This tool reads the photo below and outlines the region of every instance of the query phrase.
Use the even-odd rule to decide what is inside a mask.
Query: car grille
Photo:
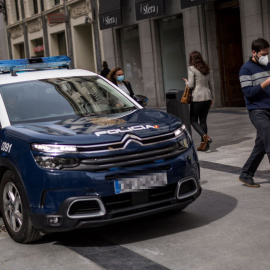
[[[176,182],[175,184],[173,184],[162,187],[146,190],[142,192],[125,193],[112,196],[104,197],[102,199],[103,202],[107,211],[109,211],[130,207],[141,204],[148,203],[157,202],[169,199],[171,199],[175,196],[175,192],[177,184]]]
[[[186,150],[187,148],[176,143],[168,147],[160,147],[156,149],[133,153],[124,154],[116,155],[114,152],[114,155],[110,155],[99,157],[95,157],[87,159],[80,159],[80,165],[71,170],[94,171],[105,171],[121,167],[121,168],[133,166],[138,166],[148,164],[153,164],[168,160],[176,157]]]
[[[114,150],[118,150],[125,149],[128,144],[133,141],[145,146],[159,143],[168,141],[174,139],[175,137],[174,133],[169,133],[167,134],[145,138],[141,138],[135,135],[130,134],[126,134],[122,139],[120,142],[113,142],[105,144],[88,145],[84,146],[77,146],[77,148],[79,152],[101,152]]]

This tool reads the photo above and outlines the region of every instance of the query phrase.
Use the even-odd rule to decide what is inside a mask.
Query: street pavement
[[[161,270],[165,269],[178,270],[231,270],[251,269],[262,270],[269,269],[270,261],[270,179],[269,175],[270,169],[268,160],[265,156],[255,176],[255,180],[261,184],[261,188],[248,188],[238,181],[239,174],[253,147],[256,134],[244,108],[211,109],[208,121],[209,135],[213,140],[210,153],[198,152],[201,166],[201,181],[203,189],[201,196],[183,211],[179,213],[168,213],[128,222],[92,229],[78,230],[74,232],[48,235],[38,242],[27,245],[23,245],[16,243],[9,238],[6,232],[1,231],[2,220],[0,219],[0,270],[65,269],[95,270],[102,269],[130,269]],[[192,134],[196,148],[199,144],[200,138],[193,129]]]

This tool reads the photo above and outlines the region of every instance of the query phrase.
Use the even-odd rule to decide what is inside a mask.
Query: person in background
[[[257,132],[255,143],[253,150],[243,167],[239,179],[240,182],[249,187],[253,187],[257,188],[261,186],[253,181],[253,177],[266,153],[270,162],[270,76],[270,65],[268,57],[270,49],[269,42],[262,38],[260,38],[253,41],[251,46],[252,56],[241,68],[239,72],[239,78],[247,109],[249,113],[249,117]]]
[[[213,103],[212,92],[212,88],[210,80],[210,69],[203,59],[199,51],[192,51],[189,56],[188,79],[183,78],[188,86],[192,91],[192,100],[190,106],[190,121],[192,126],[198,133],[201,137],[201,141],[200,145],[196,150],[206,152],[209,150],[212,139],[208,136],[207,119],[208,114],[210,107]]]
[[[114,83],[117,86],[123,91],[127,94],[133,98],[134,98],[134,93],[131,86],[130,82],[124,80],[125,78],[123,70],[121,67],[114,67],[110,72],[107,77],[107,79]]]
[[[100,73],[100,75],[106,78],[110,71],[110,68],[109,70],[108,65],[106,61],[103,61],[102,68],[103,66],[103,68]]]

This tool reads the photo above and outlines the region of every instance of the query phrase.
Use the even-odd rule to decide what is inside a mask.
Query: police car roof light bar
[[[31,69],[35,69],[56,68],[69,68],[71,61],[71,59],[67,56],[62,55],[64,56],[43,57],[31,58],[26,59],[4,60],[0,60],[0,71],[5,72],[11,72],[13,77],[17,75],[13,73],[16,71]]]

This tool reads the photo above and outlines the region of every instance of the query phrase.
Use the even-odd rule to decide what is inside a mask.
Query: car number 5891
[[[13,145],[6,142],[3,142],[1,146],[1,151],[5,152],[10,153],[12,146]]]

